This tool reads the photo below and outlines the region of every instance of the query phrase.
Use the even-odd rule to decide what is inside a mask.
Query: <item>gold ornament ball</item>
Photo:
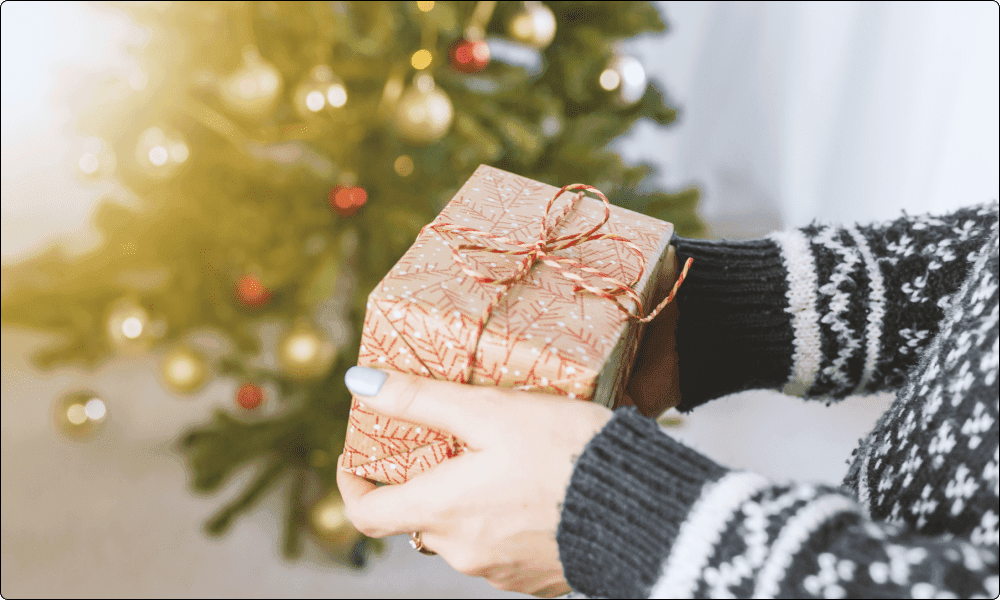
[[[509,35],[515,40],[540,50],[546,48],[554,38],[556,30],[556,20],[554,15],[548,7],[538,2],[526,2],[525,7],[510,20],[508,28]]]
[[[280,357],[283,369],[293,376],[301,378],[310,378],[325,374],[330,368],[335,352],[334,346],[319,331],[307,324],[301,324],[292,328],[282,339],[280,345]]]
[[[282,89],[282,79],[279,70],[261,57],[256,49],[251,46],[244,50],[242,64],[238,69],[223,80],[220,86],[219,93],[222,102],[233,112],[250,117],[258,117],[269,113],[274,107]]]
[[[312,529],[321,543],[335,553],[345,555],[349,553],[353,547],[362,536],[353,526],[347,518],[342,499],[338,491],[334,488],[316,503],[311,510],[310,517]]]
[[[77,173],[85,180],[97,180],[114,174],[117,163],[116,156],[109,144],[103,139],[96,137],[89,137],[83,141],[80,154],[76,164]]]
[[[331,110],[343,107],[346,103],[348,98],[346,88],[343,82],[335,75],[330,67],[326,65],[318,65],[311,70],[309,75],[296,87],[293,100],[295,108],[300,115],[305,118],[310,118]]]
[[[145,350],[155,341],[148,312],[135,301],[129,298],[125,298],[118,301],[111,306],[108,312],[107,323],[107,331],[111,345],[115,348],[126,353],[137,353]]]
[[[54,404],[54,419],[57,430],[70,439],[81,440],[90,439],[103,428],[108,418],[106,403],[96,394],[87,390],[81,390],[68,393],[57,399]]]
[[[207,379],[207,370],[205,358],[200,353],[193,349],[181,346],[170,351],[164,359],[161,365],[161,376],[164,382],[173,390],[180,393],[189,394],[194,392],[201,388]]]
[[[140,135],[135,148],[135,159],[139,167],[146,173],[154,178],[163,179],[168,178],[176,174],[189,158],[190,150],[183,137],[180,133],[165,127],[154,126],[148,128]]]
[[[415,83],[403,93],[396,107],[395,118],[395,128],[406,141],[417,144],[427,144],[438,140],[446,134],[451,125],[454,114],[452,103],[446,94],[435,86],[429,75],[420,75],[415,79]]]

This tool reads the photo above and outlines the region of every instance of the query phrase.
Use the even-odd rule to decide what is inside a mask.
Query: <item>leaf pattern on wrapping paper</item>
[[[357,397],[353,397],[349,423],[349,432],[355,434],[351,446],[345,447],[344,466],[356,474],[371,479],[388,483],[400,483],[463,451],[466,446],[452,436],[403,420],[386,417],[366,408]]]
[[[596,389],[597,378],[615,345],[631,329],[614,303],[586,292],[575,293],[577,284],[557,274],[554,268],[539,261],[523,279],[513,284],[494,309],[477,344],[476,333],[482,313],[497,292],[497,284],[481,284],[454,263],[451,246],[473,242],[486,244],[486,240],[471,240],[425,227],[409,250],[370,294],[358,364],[440,379],[591,399]],[[464,450],[464,443],[445,432],[421,430],[421,437],[415,437],[417,425],[366,412],[356,404],[352,408],[343,464],[362,477],[389,483],[400,483]],[[482,165],[433,222],[450,223],[504,236],[519,243],[535,243],[541,230],[543,210],[557,188]],[[639,258],[620,242],[598,239],[554,252],[628,283],[639,274]],[[639,246],[649,271],[658,264],[658,248],[672,232],[670,224],[612,206],[611,217],[600,232],[618,235]],[[583,197],[570,213],[572,193],[559,197],[547,222],[565,211],[566,217],[551,233],[554,237],[589,230],[605,216],[602,202]],[[524,256],[469,250],[464,258],[482,274],[503,279],[513,273]],[[602,277],[583,272],[584,282],[598,288],[609,287]],[[647,299],[653,290],[636,290]],[[509,251],[503,243],[488,244]]]

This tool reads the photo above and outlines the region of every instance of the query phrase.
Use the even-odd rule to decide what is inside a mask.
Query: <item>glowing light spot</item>
[[[161,145],[157,145],[150,149],[149,154],[149,159],[152,164],[156,166],[161,166],[165,164],[169,157],[169,153],[167,149]]]
[[[318,511],[317,520],[322,528],[329,530],[339,529],[346,521],[343,511],[337,506],[329,505]],[[361,470],[359,467],[358,471],[360,474]]]
[[[87,419],[84,405],[79,404],[72,404],[67,408],[66,413],[67,420],[74,425],[82,425]]]
[[[106,407],[102,400],[96,398],[92,398],[84,405],[84,412],[89,419],[96,421],[101,420],[106,414]]]
[[[411,63],[414,68],[419,70],[427,68],[432,63],[432,56],[431,52],[425,49],[421,49],[414,53],[411,58]]]
[[[267,93],[275,92],[280,86],[280,80],[277,74],[270,71],[266,71],[260,75],[257,82],[261,90]]]
[[[599,81],[602,88],[609,91],[617,88],[621,82],[621,77],[617,72],[611,69],[607,69],[601,73]]]
[[[254,78],[250,77],[246,77],[239,82],[238,87],[240,93],[245,96],[252,96],[257,92],[258,84]]]
[[[420,11],[424,12],[428,12],[434,8],[435,2],[432,0],[422,0],[417,2],[417,6]]]
[[[347,100],[347,95],[346,90],[342,84],[334,84],[327,90],[327,99],[331,106],[339,108],[345,105]]]
[[[123,321],[121,328],[124,336],[130,339],[136,339],[142,334],[143,328],[142,321],[136,317],[129,317]]]
[[[170,363],[169,370],[171,378],[175,381],[186,381],[193,377],[195,370],[195,365],[188,357],[178,357]]]
[[[305,104],[310,111],[315,112],[321,111],[325,104],[325,99],[322,93],[314,90],[308,94],[305,100]]]
[[[318,344],[315,338],[308,336],[298,336],[289,341],[288,347],[288,354],[291,359],[301,362],[306,362],[311,360],[316,356],[318,349]]]

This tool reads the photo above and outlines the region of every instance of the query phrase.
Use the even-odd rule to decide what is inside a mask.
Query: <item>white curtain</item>
[[[622,50],[637,56],[682,112],[675,126],[662,130],[646,124],[617,144],[628,158],[653,162],[661,172],[660,185],[675,188],[696,183],[703,189],[702,213],[718,233],[740,238],[764,233],[763,229],[805,225],[813,219],[844,222],[894,218],[904,209],[909,212],[941,211],[998,198],[1000,160],[998,67],[1000,8],[993,2],[889,3],[819,2],[659,2],[658,7],[672,28],[667,36],[649,36],[624,44]]]

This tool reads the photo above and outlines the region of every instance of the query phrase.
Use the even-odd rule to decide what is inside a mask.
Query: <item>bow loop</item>
[[[586,291],[611,301],[629,318],[644,322],[652,320],[672,299],[683,281],[692,262],[691,257],[687,260],[670,294],[655,309],[645,316],[641,299],[633,287],[641,279],[645,269],[645,261],[640,249],[628,239],[618,235],[598,232],[610,219],[610,203],[606,196],[594,187],[583,184],[572,184],[563,187],[549,200],[542,218],[542,228],[535,242],[522,242],[501,235],[446,223],[428,225],[440,233],[446,232],[458,235],[469,242],[450,247],[456,262],[465,273],[481,283],[491,283],[510,286],[529,273],[534,263],[540,261],[553,268],[559,275],[573,283],[573,294]],[[619,242],[638,257],[638,272],[633,281],[627,283],[614,278],[609,274],[565,256],[557,256],[555,252],[583,243],[600,240]],[[589,230],[553,237],[552,233],[584,196],[583,190],[591,190],[602,200],[604,207],[604,218]],[[466,260],[464,250],[488,252],[523,257],[514,273],[504,279],[476,271]],[[576,191],[567,209],[555,216],[551,224],[548,220],[556,199],[566,191]],[[498,286],[494,300],[485,308],[479,327],[481,333],[493,309],[507,290]],[[597,287],[588,283],[580,272],[601,280],[608,286]],[[635,302],[635,314],[619,299],[622,295]],[[497,243],[511,248],[498,248]]]

